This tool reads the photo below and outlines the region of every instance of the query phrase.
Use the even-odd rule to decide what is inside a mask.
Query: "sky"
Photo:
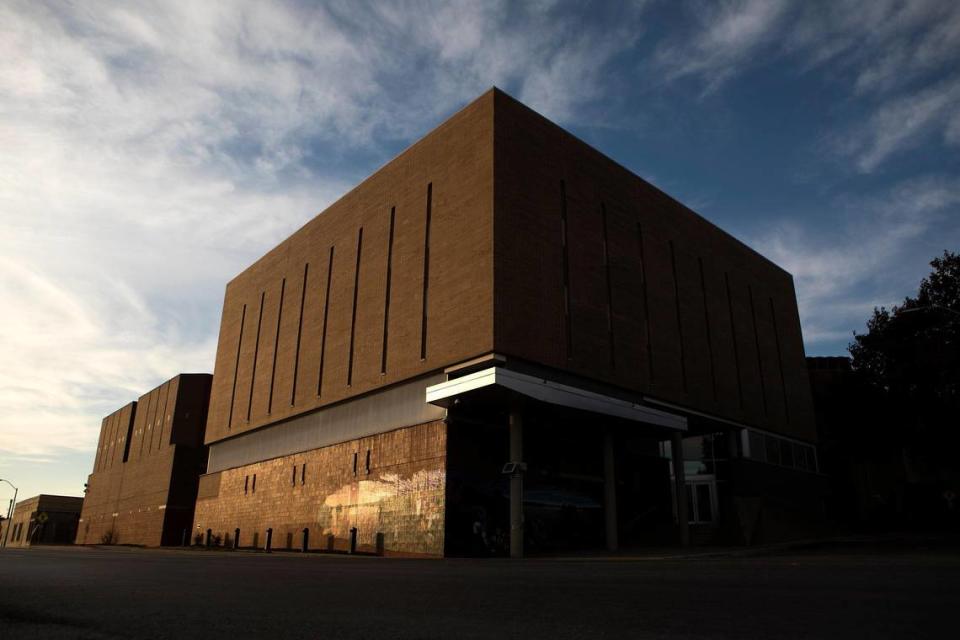
[[[225,282],[437,124],[495,84],[752,246],[794,275],[807,355],[841,355],[875,306],[894,304],[915,291],[932,258],[960,244],[960,2],[944,1],[839,0],[823,1],[760,0],[609,2],[329,2],[5,2],[0,7],[0,476],[19,486],[21,498],[42,492],[80,495],[92,465],[102,417],[177,373],[212,371]],[[12,491],[0,483],[3,511]]]

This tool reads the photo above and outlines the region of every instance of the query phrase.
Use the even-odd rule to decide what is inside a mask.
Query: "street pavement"
[[[912,543],[833,545],[747,556],[669,558],[643,556],[508,560],[420,560],[279,553],[138,549],[115,547],[55,547],[0,551],[0,638],[226,638],[652,638],[960,638],[960,554],[954,545]]]

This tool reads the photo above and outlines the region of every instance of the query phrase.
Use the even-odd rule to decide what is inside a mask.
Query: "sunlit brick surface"
[[[386,553],[439,555],[443,554],[446,433],[446,425],[441,421],[393,431],[332,446],[223,471],[202,477],[193,531],[204,536],[208,528],[225,541],[233,537],[235,528],[240,528],[240,547],[253,546],[255,532],[258,546],[264,545],[267,528],[273,528],[273,547],[285,548],[289,540],[294,548],[300,548],[303,528],[310,529],[310,548],[327,549],[327,535],[334,535],[336,549],[347,549],[351,528],[356,527],[361,550],[374,550],[377,533],[383,533]],[[370,471],[366,466],[366,452],[370,450]],[[355,453],[357,457],[357,474],[352,470]]]
[[[179,543],[178,532],[191,523],[198,476],[206,462],[206,450],[202,443],[211,376],[204,374],[182,374],[166,382],[104,419],[93,472],[88,479],[88,486],[76,542],[82,544],[98,544],[104,542],[153,546]]]

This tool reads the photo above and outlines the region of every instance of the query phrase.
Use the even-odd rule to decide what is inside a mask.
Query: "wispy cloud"
[[[504,86],[549,116],[563,121],[599,96],[603,67],[636,40],[643,2],[608,10],[628,18],[613,39],[607,23],[586,24],[580,7],[560,3],[454,2],[334,2],[319,7],[238,0],[214,3],[180,2],[48,4],[33,1],[0,5],[0,289],[6,310],[0,316],[0,454],[38,458],[94,448],[100,417],[181,370],[211,370],[224,283],[239,270],[324,207],[398,147],[425,132],[443,116],[493,84]]]
[[[695,25],[691,32],[680,33],[661,44],[655,59],[669,80],[688,76],[697,76],[703,80],[706,94],[714,90],[754,61],[752,55],[757,49],[770,43],[777,34],[789,5],[787,0],[729,0],[718,4],[696,3],[692,11]]]
[[[873,307],[899,303],[907,292],[913,292],[929,268],[927,262],[944,247],[960,240],[960,185],[953,176],[930,176],[906,181],[881,194],[839,200],[835,203],[836,215],[829,229],[814,231],[794,221],[782,220],[769,229],[752,237],[749,243],[794,275],[805,341],[814,352],[821,345],[851,337],[851,328],[862,328]],[[943,228],[956,230],[944,234]]]

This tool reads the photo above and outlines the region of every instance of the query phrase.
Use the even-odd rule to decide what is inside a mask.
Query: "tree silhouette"
[[[945,250],[943,255],[931,261],[932,271],[921,283],[916,297],[907,297],[902,304],[891,309],[875,308],[864,334],[854,333],[854,340],[849,346],[853,369],[863,382],[875,389],[884,407],[884,419],[893,429],[877,429],[895,436],[904,450],[908,474],[914,483],[928,485],[927,495],[932,505],[938,500],[934,495],[948,489],[958,490],[950,485],[960,467],[957,457],[960,452],[960,322],[960,255]]]

